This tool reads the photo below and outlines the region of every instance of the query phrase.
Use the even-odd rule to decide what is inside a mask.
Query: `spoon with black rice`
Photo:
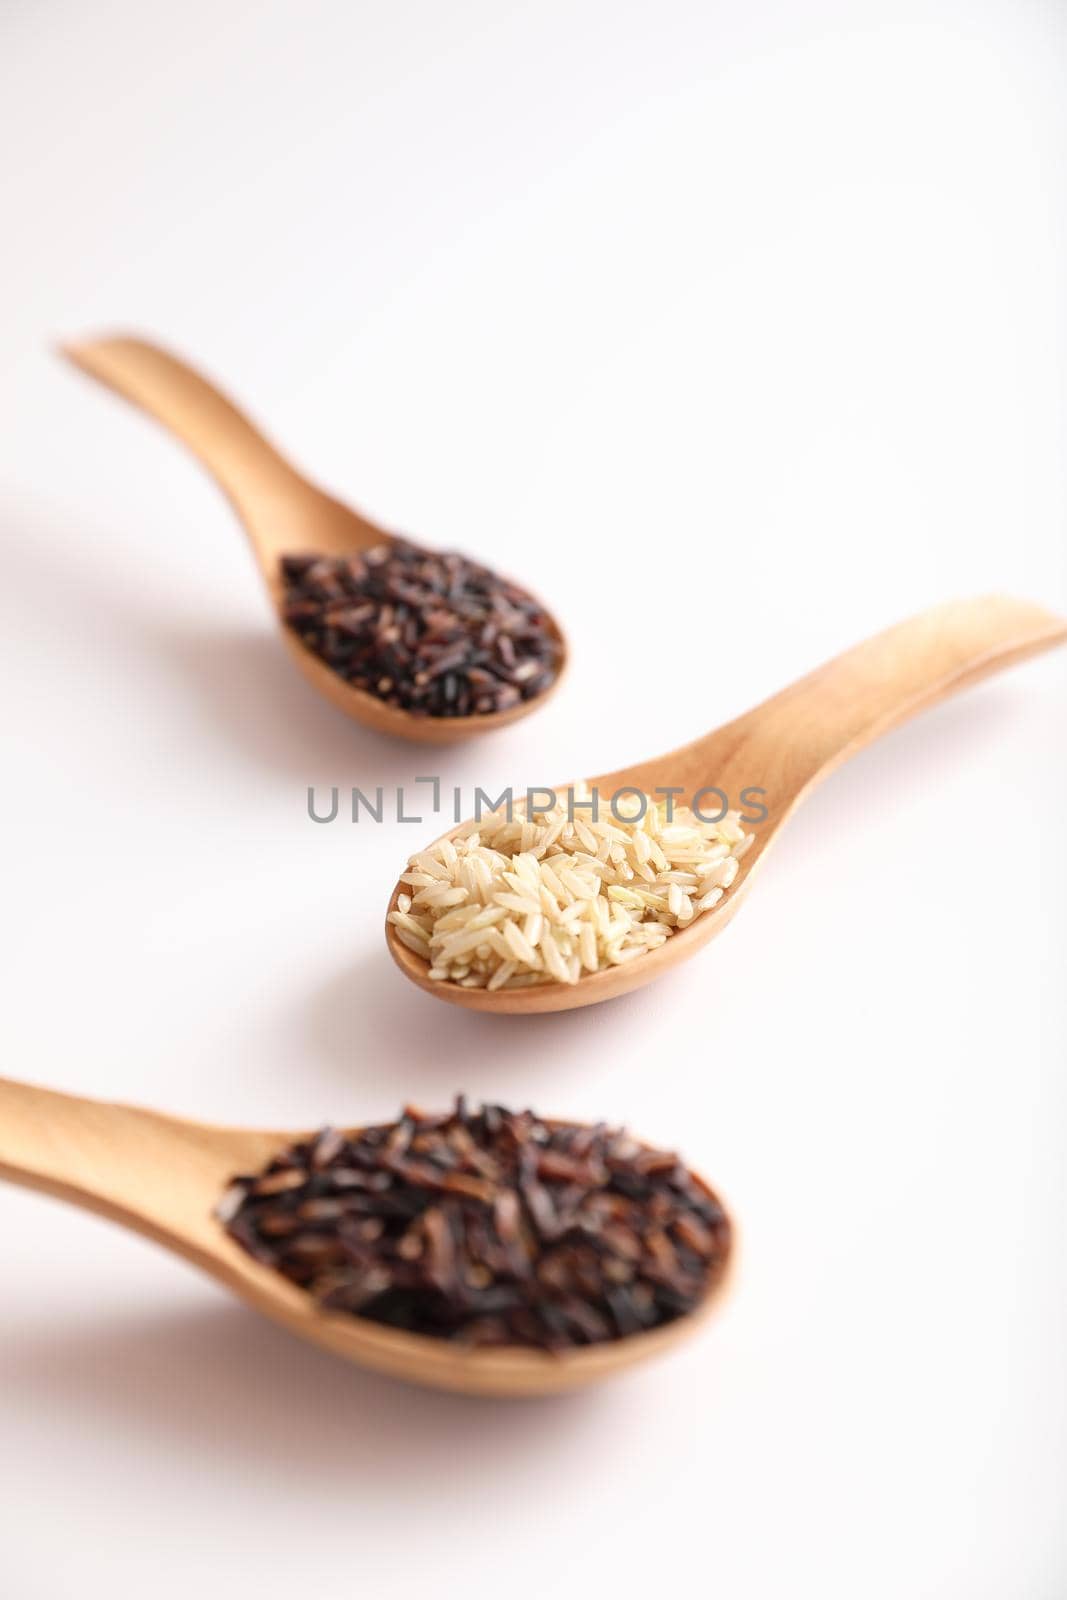
[[[732,1226],[717,1196],[671,1152],[653,1149],[618,1129],[555,1121],[493,1105],[471,1108],[461,1096],[449,1112],[430,1114],[408,1107],[391,1123],[298,1135],[210,1126],[0,1080],[0,1177],[46,1192],[119,1221],[191,1260],[255,1308],[303,1337],[368,1368],[435,1388],[496,1395],[528,1395],[566,1390],[610,1376],[665,1350],[690,1333],[719,1299],[731,1260]]]
[[[558,684],[566,659],[566,644],[554,618],[528,591],[456,552],[437,552],[394,535],[313,485],[292,467],[225,396],[193,369],[155,344],[127,336],[66,344],[63,353],[78,367],[151,415],[192,450],[213,474],[244,524],[292,657],[313,686],[347,714],[379,731],[422,742],[446,744],[508,725],[538,708]]]

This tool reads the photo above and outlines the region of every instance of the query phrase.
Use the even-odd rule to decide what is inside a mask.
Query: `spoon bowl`
[[[623,964],[583,974],[574,985],[560,982],[492,990],[429,978],[429,963],[401,942],[392,923],[386,921],[386,941],[392,957],[407,978],[438,999],[481,1012],[531,1014],[572,1009],[610,999],[649,983],[697,952],[726,927],[744,899],[758,867],[800,801],[846,759],[910,717],[988,675],[1067,640],[1067,622],[1032,603],[1001,595],[941,605],[895,626],[842,654],[734,721],[673,752],[587,781],[605,800],[618,789],[633,788],[648,793],[672,786],[683,791],[682,803],[708,785],[725,792],[733,807],[744,790],[759,790],[766,817],[753,826],[754,841],[741,859],[735,880],[723,898],[653,950]],[[387,909],[394,911],[405,885],[398,881]]]
[[[184,1257],[254,1308],[292,1332],[363,1367],[424,1386],[470,1394],[528,1396],[561,1392],[594,1383],[668,1350],[689,1336],[720,1301],[737,1251],[735,1228],[726,1270],[695,1309],[672,1323],[621,1339],[557,1353],[519,1347],[467,1348],[446,1340],[400,1331],[348,1314],[327,1312],[278,1272],[256,1262],[230,1238],[212,1213],[234,1175],[262,1170],[273,1155],[307,1135],[222,1127],[183,1120],[131,1107],[90,1100],[0,1079],[0,1178],[38,1190],[114,1220]]]
[[[291,658],[310,683],[334,706],[377,732],[422,743],[446,745],[506,727],[540,708],[557,689],[567,666],[567,642],[552,614],[540,606],[560,653],[552,683],[539,694],[501,711],[462,717],[417,716],[349,684],[313,653],[283,620],[282,556],[309,553],[343,557],[393,543],[398,537],[318,488],[296,471],[222,393],[189,366],[154,344],[130,336],[67,343],[60,348],[70,362],[157,420],[201,460],[226,494],[245,528]]]

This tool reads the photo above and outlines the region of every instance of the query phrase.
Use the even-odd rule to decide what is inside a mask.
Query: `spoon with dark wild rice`
[[[568,651],[553,616],[526,590],[456,552],[436,552],[393,535],[324,492],[300,475],[214,386],[167,351],[134,337],[113,337],[65,345],[63,352],[75,365],[154,417],[199,457],[227,495],[244,525],[269,591],[286,645],[300,670],[323,695],[347,714],[375,730],[422,742],[446,744],[508,725],[540,707],[559,683]]]
[[[618,1129],[553,1121],[491,1105],[473,1109],[460,1097],[451,1111],[434,1116],[407,1107],[395,1121],[354,1130],[291,1134],[216,1127],[0,1080],[0,1176],[110,1217],[194,1262],[253,1307],[301,1336],[367,1368],[435,1388],[500,1396],[560,1392],[609,1377],[678,1343],[719,1302],[732,1258],[733,1228],[716,1195],[673,1154],[648,1147]]]

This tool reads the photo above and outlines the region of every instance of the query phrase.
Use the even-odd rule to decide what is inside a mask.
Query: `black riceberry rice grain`
[[[545,692],[560,671],[562,651],[559,639],[545,611],[526,591],[457,553],[428,551],[401,539],[345,558],[307,553],[282,556],[283,618],[306,646],[348,684],[416,716],[453,718],[501,713]]]
[[[523,1346],[557,1350],[623,1338],[672,1321],[696,1308],[725,1270],[731,1243],[730,1223],[717,1200],[672,1154],[651,1149],[616,1129],[543,1121],[528,1110],[516,1113],[492,1104],[474,1112],[461,1096],[450,1114],[432,1115],[407,1107],[396,1122],[345,1133],[330,1128],[279,1153],[263,1172],[234,1178],[215,1213],[233,1238],[256,1259],[306,1290],[325,1309],[358,1315],[392,1327],[478,1346]]]

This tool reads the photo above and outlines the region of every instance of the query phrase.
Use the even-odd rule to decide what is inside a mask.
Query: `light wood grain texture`
[[[278,1149],[305,1135],[210,1126],[131,1107],[89,1100],[0,1079],[0,1178],[41,1191],[114,1220],[185,1257],[253,1307],[296,1334],[366,1368],[432,1388],[496,1396],[529,1396],[559,1392],[600,1381],[667,1350],[690,1335],[720,1300],[728,1277],[722,1276],[696,1311],[658,1330],[557,1355],[519,1348],[467,1350],[445,1341],[397,1331],[348,1315],[324,1312],[299,1288],[255,1261],[234,1243],[211,1213],[233,1176],[261,1169]],[[732,1231],[731,1266],[736,1254],[736,1231]]]
[[[234,405],[199,373],[160,347],[138,338],[118,336],[64,344],[61,351],[73,364],[157,420],[199,458],[225,492],[243,524],[266,585],[285,645],[297,667],[321,694],[343,712],[376,731],[422,743],[448,745],[510,725],[540,708],[558,687],[567,664],[567,642],[546,608],[551,630],[561,647],[560,669],[551,685],[540,695],[502,712],[461,718],[417,717],[347,684],[311,651],[281,620],[282,586],[279,561],[286,553],[318,552],[337,557],[388,543],[396,536],[317,488],[294,469]]]
[[[893,627],[845,652],[734,721],[672,752],[589,780],[605,797],[627,785],[650,793],[658,786],[682,787],[681,804],[706,785],[721,788],[735,807],[744,788],[763,788],[768,817],[753,828],[755,838],[725,899],[653,951],[622,965],[584,976],[574,985],[553,983],[531,988],[487,990],[430,980],[428,963],[401,944],[387,921],[386,938],[392,957],[410,980],[438,998],[469,1009],[497,1013],[531,1014],[571,1009],[613,998],[646,984],[690,957],[724,929],[743,901],[756,872],[797,804],[841,763],[893,727],[990,674],[1065,642],[1067,623],[1037,605],[1002,595],[944,604]],[[404,886],[398,882],[389,903],[392,911]],[[713,813],[718,802],[710,796],[702,804]]]

